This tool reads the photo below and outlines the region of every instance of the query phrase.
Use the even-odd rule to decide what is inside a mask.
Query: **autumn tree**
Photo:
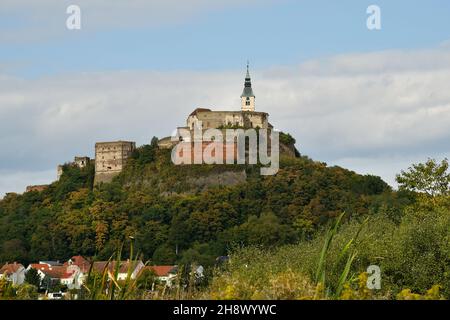
[[[448,195],[450,191],[450,173],[448,170],[449,166],[448,159],[444,159],[439,163],[434,159],[428,159],[427,163],[422,163],[414,164],[405,171],[402,170],[400,174],[396,176],[396,180],[401,190],[406,190],[423,193],[433,196],[440,195]]]

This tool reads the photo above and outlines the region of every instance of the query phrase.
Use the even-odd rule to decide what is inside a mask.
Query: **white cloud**
[[[443,47],[432,50],[416,51],[390,51],[367,54],[356,54],[306,62],[298,66],[282,67],[254,71],[252,75],[258,110],[269,112],[273,126],[294,134],[301,152],[321,161],[344,166],[362,172],[379,174],[392,184],[396,172],[413,162],[426,160],[427,156],[440,158],[450,154],[448,142],[450,138],[450,49]],[[196,107],[210,107],[214,109],[239,109],[239,98],[243,83],[243,69],[229,72],[105,72],[48,77],[28,80],[0,75],[0,147],[2,151],[0,169],[11,173],[27,171],[48,171],[48,182],[55,176],[53,168],[76,155],[93,156],[94,143],[101,140],[130,139],[142,144],[148,142],[153,135],[162,136],[169,135],[176,126],[183,125],[186,117]],[[29,182],[26,175],[19,175],[16,182],[9,187],[3,181],[0,192],[23,190]]]

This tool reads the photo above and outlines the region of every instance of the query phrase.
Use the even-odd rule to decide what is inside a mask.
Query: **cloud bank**
[[[433,49],[410,51],[388,51],[364,54],[350,54],[308,61],[296,66],[280,66],[265,70],[253,70],[252,74],[257,110],[269,112],[271,122],[275,127],[291,133],[296,139],[300,152],[330,164],[341,165],[360,172],[378,174],[392,184],[396,173],[413,162],[422,161],[429,157],[450,157],[450,119],[450,47],[444,46]],[[55,176],[56,165],[70,160],[76,155],[87,155],[93,157],[95,142],[122,139],[136,140],[139,144],[148,143],[152,136],[166,137],[178,126],[183,124],[188,114],[196,107],[231,110],[240,108],[239,99],[243,84],[244,69],[226,72],[138,72],[132,71],[66,74],[35,79],[23,79],[0,74],[0,147],[2,151],[0,162],[0,194],[10,191],[22,191],[27,184],[50,182]]]

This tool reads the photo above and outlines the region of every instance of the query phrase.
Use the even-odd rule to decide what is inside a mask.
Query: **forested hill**
[[[26,262],[53,259],[66,259],[77,254],[106,260],[122,242],[133,236],[138,250],[143,253],[143,260],[151,259],[153,263],[163,264],[188,262],[194,260],[205,265],[212,264],[217,256],[224,255],[232,245],[257,244],[263,246],[275,246],[290,243],[309,238],[331,218],[344,211],[353,217],[375,212],[380,205],[387,206],[394,216],[401,201],[397,200],[398,194],[392,192],[387,184],[376,176],[363,176],[339,167],[329,167],[323,163],[313,161],[307,157],[281,158],[280,170],[276,176],[260,176],[258,166],[207,165],[175,166],[170,162],[170,150],[160,150],[155,143],[138,148],[122,173],[111,183],[93,187],[94,164],[82,169],[67,165],[60,180],[42,192],[31,192],[20,195],[10,194],[0,201],[0,262],[15,261]]]

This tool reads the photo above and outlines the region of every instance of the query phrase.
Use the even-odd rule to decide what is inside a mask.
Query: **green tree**
[[[250,216],[247,222],[234,229],[234,240],[238,242],[244,241],[245,244],[254,245],[260,245],[268,247],[290,243],[294,241],[297,235],[291,227],[281,224],[278,217],[271,212],[264,212],[260,217]]]
[[[168,265],[174,264],[174,263],[176,259],[175,247],[173,247],[166,245],[162,245],[156,249],[153,255],[153,261],[155,264]]]
[[[13,298],[15,295],[15,291],[13,287],[12,282],[3,277],[3,278],[0,279],[0,301],[1,299],[1,298],[8,299]]]
[[[450,190],[450,173],[448,170],[449,166],[448,159],[442,160],[440,164],[434,159],[430,159],[425,163],[414,164],[406,171],[402,171],[396,178],[396,180],[399,184],[401,190],[408,190],[410,191],[426,193],[432,196],[441,195],[448,195]]]
[[[25,278],[25,282],[38,288],[39,288],[41,283],[41,279],[39,275],[37,270],[33,268],[32,268],[27,272],[26,273]]]
[[[36,300],[38,297],[38,293],[37,286],[27,283],[26,283],[19,285],[16,289],[16,298],[19,300]]]

